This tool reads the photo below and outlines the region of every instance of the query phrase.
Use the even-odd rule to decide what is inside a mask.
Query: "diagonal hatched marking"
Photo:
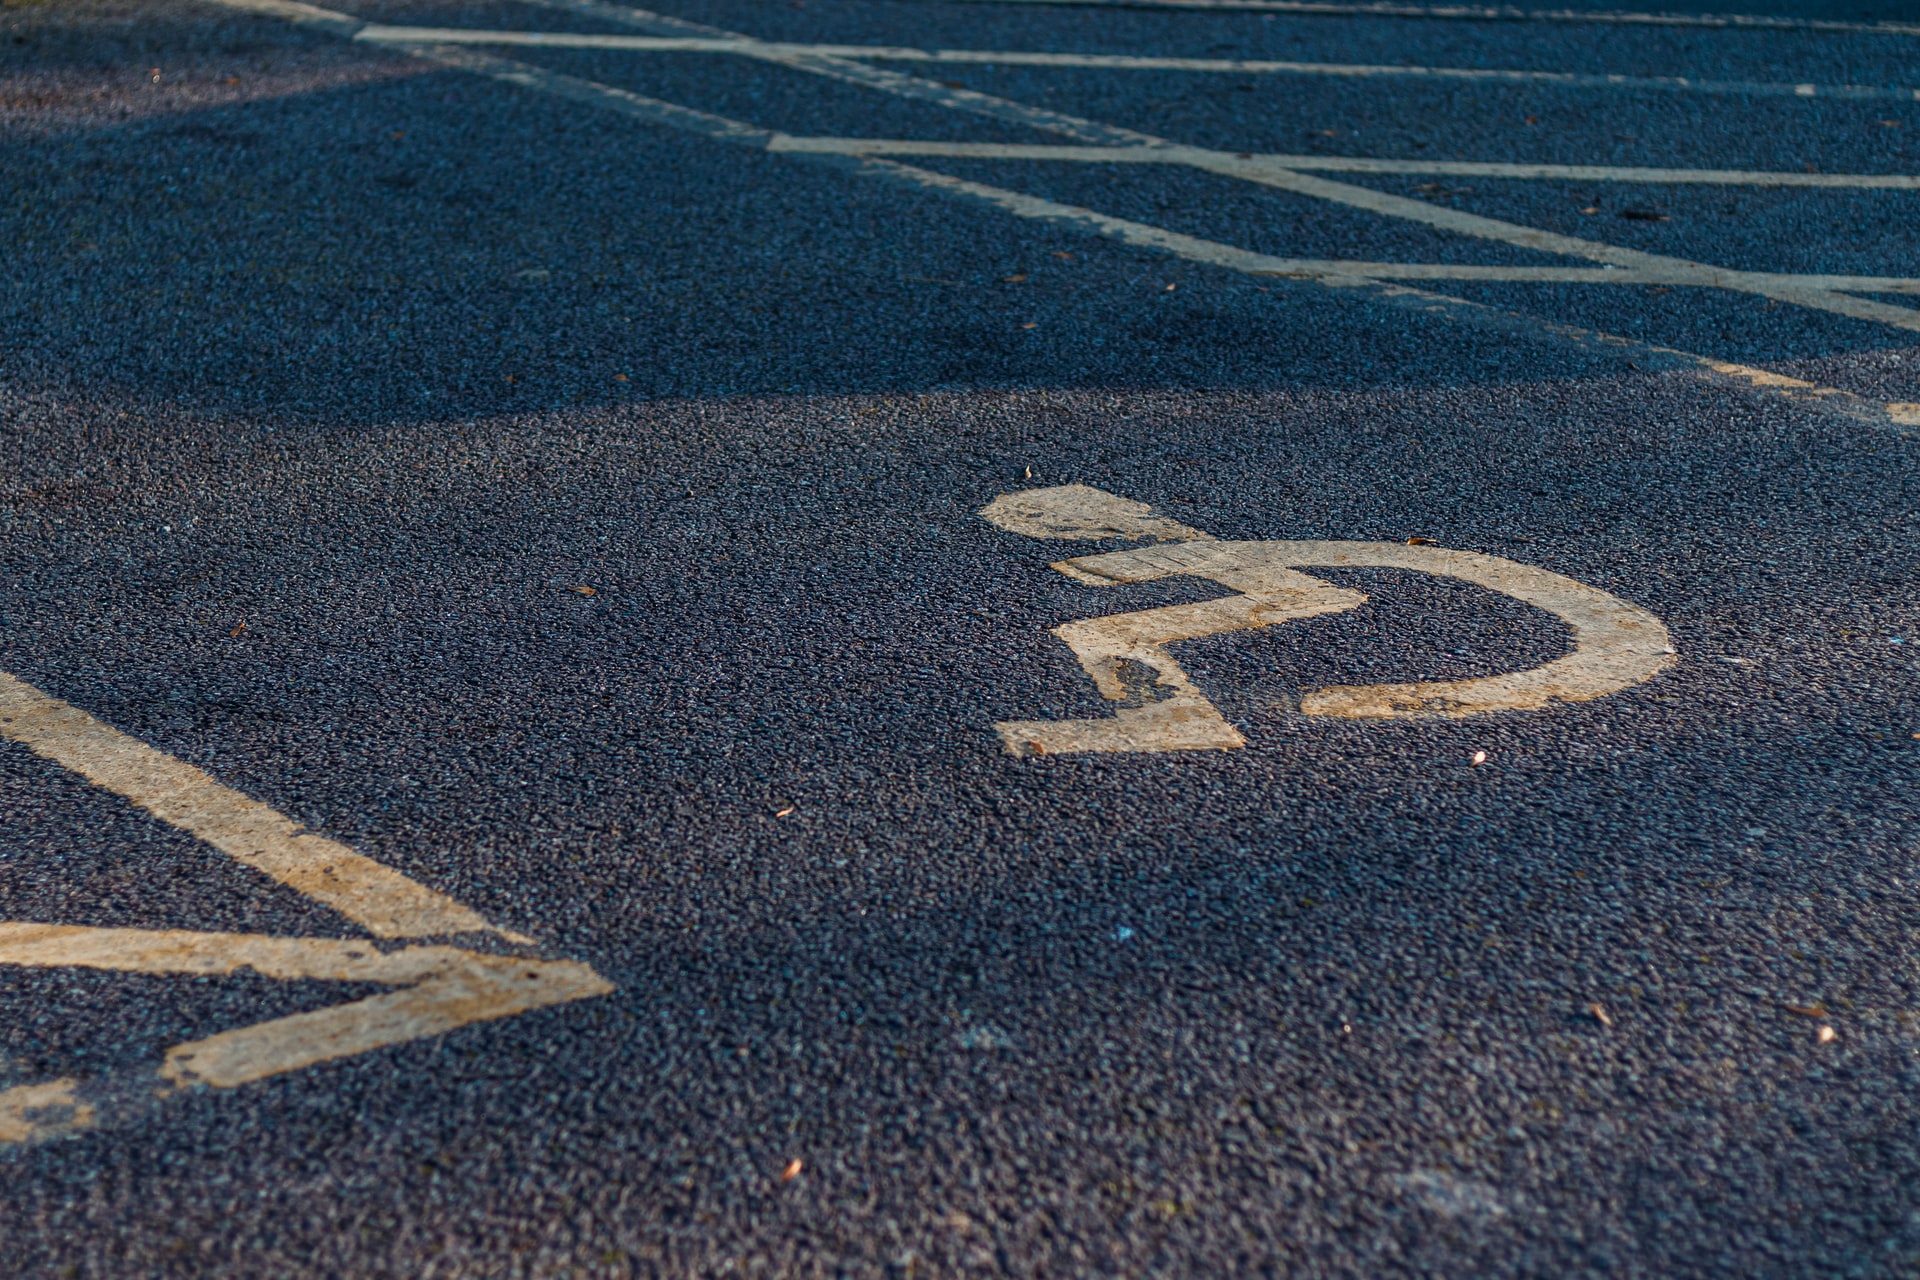
[[[470,909],[343,845],[309,831],[272,808],[219,783],[206,774],[5,673],[0,673],[0,737],[15,741],[305,895],[323,903],[380,937],[403,938],[490,931],[520,944],[530,940],[498,929]]]
[[[398,990],[220,1033],[170,1048],[159,1065],[85,1081],[67,1077],[0,1090],[0,1143],[26,1142],[143,1116],[171,1091],[194,1086],[229,1087],[531,1010],[608,993],[614,988],[583,963],[430,944],[387,950],[374,941],[89,927],[0,920],[0,965],[40,968],[76,967],[138,973],[219,976],[247,970],[271,979],[374,983]],[[274,809],[6,673],[0,673],[0,737],[24,746],[346,916],[380,939],[490,933],[511,944],[532,945],[532,940],[490,924],[456,901],[329,839],[305,831]]]

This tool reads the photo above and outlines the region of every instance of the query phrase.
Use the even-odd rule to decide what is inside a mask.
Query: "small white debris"
[[[991,1024],[983,1023],[971,1027],[959,1036],[960,1047],[971,1050],[993,1051],[1011,1049],[1015,1047],[1015,1043],[1011,1036]]]
[[[1125,926],[1121,926],[1116,929],[1115,935],[1118,941],[1126,941],[1132,938],[1135,932],[1132,928]]]
[[[1427,1210],[1448,1217],[1504,1217],[1510,1212],[1499,1192],[1488,1184],[1435,1171],[1419,1171],[1397,1176],[1394,1180],[1401,1190]]]
[[[1488,758],[1488,753],[1483,750],[1475,752],[1471,758],[1472,765],[1477,766],[1484,764]]]

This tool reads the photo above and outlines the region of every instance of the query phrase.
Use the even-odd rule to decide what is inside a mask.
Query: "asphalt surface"
[[[136,1117],[0,1153],[0,1272],[41,1276],[1201,1275],[1910,1275],[1920,1264],[1920,607],[1920,434],[1300,281],[1242,275],[834,167],[717,142],[283,21],[187,0],[8,2],[0,31],[0,668],[599,972],[616,991],[260,1080],[178,1093]],[[1001,493],[1077,482],[1122,494],[1222,538],[1427,540],[1538,565],[1621,595],[1666,621],[1680,660],[1654,680],[1593,702],[1456,720],[1340,721],[1299,714],[1299,693],[1329,684],[1464,678],[1540,665],[1569,642],[1553,616],[1467,584],[1395,570],[1324,571],[1373,598],[1353,612],[1181,644],[1182,664],[1249,741],[1240,751],[1013,758],[992,725],[1108,710],[1051,626],[1221,593],[1188,578],[1094,592],[1047,565],[1115,546],[1021,539],[976,514]],[[1148,71],[887,64],[894,70],[1222,150],[1841,173],[1920,173],[1920,102]],[[1894,87],[1920,85],[1920,35],[1242,14],[905,0],[678,0],[673,15],[774,40],[1488,67]],[[350,937],[353,924],[19,746],[0,742],[0,918],[104,927]],[[1522,224],[1739,269],[1901,276],[1916,264],[1916,192],[1333,175]],[[1894,326],[1718,289],[1440,281],[1432,290],[1814,381],[1875,402],[1920,402],[1920,335]],[[367,994],[339,984],[0,967],[0,1087],[114,1077],[190,1039]],[[1561,261],[1187,169],[927,158],[924,167],[1275,255],[1497,265]],[[792,134],[1060,144],[1061,137],[723,54],[505,49],[529,64]],[[353,16],[391,24],[615,32],[603,19],[524,4],[369,0]],[[1729,7],[1860,21],[1912,19],[1909,4]]]

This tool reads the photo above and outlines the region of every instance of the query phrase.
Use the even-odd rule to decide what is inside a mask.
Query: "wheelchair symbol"
[[[1218,599],[1069,622],[1052,631],[1069,646],[1104,698],[1124,704],[1111,717],[995,724],[1007,750],[1016,755],[1221,750],[1245,746],[1245,739],[1184,672],[1165,646],[1174,642],[1355,609],[1369,597],[1300,572],[1301,567],[1397,567],[1471,582],[1553,613],[1572,629],[1573,651],[1537,668],[1471,679],[1321,688],[1301,696],[1298,709],[1306,715],[1363,719],[1469,716],[1593,700],[1645,681],[1678,661],[1665,625],[1644,609],[1568,577],[1494,556],[1418,544],[1348,541],[1223,541],[1153,513],[1149,507],[1082,484],[1005,494],[980,511],[996,527],[1031,537],[1068,540],[1156,539],[1150,546],[1062,560],[1051,567],[1082,585],[1105,587],[1183,575],[1216,583],[1236,593]]]

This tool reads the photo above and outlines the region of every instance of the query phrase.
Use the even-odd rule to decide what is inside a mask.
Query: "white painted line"
[[[370,23],[360,28],[352,38],[358,42],[385,44],[430,44],[575,49],[602,49],[641,52],[681,52],[736,53],[777,48],[794,52],[813,51],[814,46],[782,45],[745,38],[627,36],[614,34],[524,31],[457,28],[394,26]]]
[[[1241,159],[1296,170],[1391,175],[1479,177],[1503,179],[1674,185],[1732,185],[1766,187],[1920,190],[1920,174],[1844,174],[1773,171],[1531,164],[1262,153],[1234,153]],[[778,135],[769,143],[769,150],[868,155],[893,155],[1095,163],[1184,163],[1159,146],[1102,147],[843,137]]]
[[[966,2],[1064,6],[1269,13],[1308,16],[1369,17],[1477,21],[1520,21],[1586,24],[1699,28],[1724,30],[1799,31],[1904,36],[1920,35],[1920,24],[1888,21],[1866,22],[1767,15],[1614,11],[1562,9],[1532,10],[1509,6],[1465,5],[1417,5],[1398,3],[1339,3],[1332,0],[970,0]]]
[[[738,54],[906,98],[925,101],[1016,124],[1031,124],[1038,119],[1048,120],[1043,129],[1094,145],[1130,145],[1157,144],[1160,140],[1119,127],[1078,120],[993,96],[910,76],[854,60],[821,55],[780,52],[748,36],[605,0],[524,0],[529,4],[561,12],[581,14],[658,34],[717,38],[740,42]]]
[[[1522,69],[1432,67],[1413,65],[1316,63],[1295,61],[1019,51],[932,49],[898,46],[781,42],[740,37],[640,36],[584,32],[544,32],[367,24],[352,37],[361,42],[389,44],[468,44],[510,47],[613,50],[630,52],[730,54],[748,56],[819,56],[859,60],[902,61],[936,64],[1180,72],[1247,76],[1288,75],[1370,79],[1392,78],[1566,87],[1663,91],[1756,97],[1777,96],[1906,101],[1920,100],[1920,88],[1861,86],[1576,73]]]
[[[1327,274],[1308,277],[1327,287],[1362,292],[1376,300],[1430,314],[1441,314],[1496,331],[1531,338],[1551,337],[1641,362],[1647,370],[1675,370],[1712,382],[1763,392],[1874,427],[1913,425],[1920,420],[1913,406],[1883,404],[1833,388],[1691,353],[1356,275]],[[1208,265],[1260,276],[1295,276],[1298,263],[1108,215],[885,160],[869,160],[874,170],[919,185],[976,200],[1018,216],[1091,233]]]
[[[541,7],[589,15],[657,33],[740,39],[744,55],[900,96],[1023,125],[1099,146],[1164,148],[1171,162],[1461,234],[1555,255],[1583,258],[1659,276],[1659,283],[1727,289],[1920,333],[1920,311],[1782,279],[1774,274],[1721,268],[1669,255],[1659,255],[1532,228],[1276,166],[1247,155],[1176,144],[1153,135],[894,72],[850,60],[817,55],[780,53],[745,36],[605,0],[528,0]]]
[[[1119,535],[1172,537],[1162,544],[1062,561],[1051,567],[1088,586],[1113,586],[1183,575],[1213,582],[1237,593],[1220,599],[1088,619],[1054,628],[1107,700],[1140,703],[1098,719],[1004,722],[995,726],[1011,754],[1028,755],[1233,749],[1245,741],[1183,672],[1166,647],[1174,642],[1354,609],[1369,598],[1297,571],[1303,566],[1394,567],[1469,581],[1557,615],[1573,632],[1573,651],[1538,668],[1467,680],[1331,687],[1303,694],[1297,707],[1303,714],[1354,719],[1454,718],[1593,700],[1646,681],[1677,661],[1667,628],[1648,611],[1574,579],[1497,557],[1430,546],[1378,542],[1226,541],[1191,539],[1147,523],[1155,518],[1141,505],[1081,484],[1005,495],[980,511],[994,525],[1030,536],[1073,539]]]
[[[262,16],[279,18],[299,25],[316,26],[350,38],[364,24],[360,19],[297,0],[215,0],[227,7],[257,14]]]
[[[1297,260],[1293,269],[1273,274],[1307,277],[1335,275],[1360,275],[1378,279],[1483,281],[1490,282],[1599,284],[1613,286],[1687,285],[1693,283],[1667,273],[1630,269],[1487,266],[1460,264],[1404,264],[1339,260]],[[1920,294],[1920,278],[1819,275],[1769,273],[1773,278],[1790,285],[1823,291]]]
[[[1199,151],[1188,160],[1193,167],[1388,216],[1517,247],[1638,269],[1643,275],[1658,276],[1663,284],[1718,288],[1751,294],[1920,333],[1920,312],[1789,280],[1778,274],[1722,268],[1670,255],[1655,254],[1519,225],[1426,202],[1280,168],[1245,162],[1223,152]]]
[[[1557,341],[1635,361],[1642,370],[1679,372],[1706,382],[1757,392],[1874,428],[1920,424],[1920,408],[1876,402],[1838,390],[1679,350],[1360,275],[1310,276],[1316,283],[1428,316],[1439,315],[1515,339]],[[822,163],[854,165],[853,172],[922,186],[1068,229],[1156,249],[1228,269],[1273,276],[1270,264],[1287,261],[983,184],[972,183],[883,159],[817,153],[810,158]],[[414,55],[518,86],[722,141],[765,148],[774,136],[773,131],[493,55],[449,46],[411,46]],[[887,86],[888,91],[950,103],[958,93],[968,110],[1024,124],[1033,116],[1050,117],[1049,129],[1104,147],[1158,145],[1158,140],[1133,131],[1060,117],[1002,99],[956,91],[850,62],[811,58],[805,69],[852,82]],[[600,16],[645,29],[665,29],[681,34],[736,38],[733,33],[593,0],[526,0],[545,7]]]
[[[1459,230],[1545,252],[1610,260],[1613,269],[1494,267],[1439,264],[1387,264],[1279,258],[1221,246],[1080,209],[903,166],[895,167],[925,185],[935,185],[979,196],[1023,216],[1066,216],[1096,220],[1130,243],[1151,243],[1182,255],[1262,275],[1324,279],[1354,278],[1451,279],[1498,281],[1529,281],[1736,288],[1875,319],[1920,329],[1920,312],[1846,297],[1838,290],[1857,289],[1879,292],[1920,292],[1920,282],[1912,278],[1830,276],[1732,272],[1519,227],[1342,184],[1326,184],[1341,189],[1342,203],[1399,205],[1398,214]],[[1211,156],[1197,163],[1187,148],[1153,149],[1163,162],[1216,168]],[[1275,186],[1318,181],[1277,167],[1270,172]],[[1233,175],[1266,181],[1250,163]],[[1099,148],[1070,149],[1092,158]],[[849,152],[865,154],[854,139]],[[1492,235],[1477,224],[1492,223]]]
[[[220,784],[199,769],[167,755],[6,674],[0,672],[0,736],[18,742],[309,897],[321,901],[380,937],[402,938],[490,931],[523,943],[525,939],[496,928],[473,911],[336,842],[309,831],[268,806]]]
[[[1342,273],[1301,277],[1389,305],[1427,315],[1442,315],[1483,329],[1526,340],[1554,340],[1636,361],[1643,370],[1675,370],[1708,382],[1761,393],[1879,429],[1908,421],[1886,405],[1841,391],[1686,352],[1362,276]],[[1164,252],[1196,262],[1261,276],[1295,278],[1299,261],[1273,257],[1131,221],[878,158],[812,153],[815,161],[854,165],[853,172],[895,180],[988,205],[1013,215]],[[777,134],[754,126],[466,48],[412,47],[414,55],[521,87],[566,98],[718,140],[765,148]],[[547,0],[571,7],[578,0]]]
[[[408,52],[442,66],[471,72],[505,83],[589,105],[720,141],[740,143],[764,149],[774,135],[770,130],[615,87],[573,77],[458,46],[408,46]]]

